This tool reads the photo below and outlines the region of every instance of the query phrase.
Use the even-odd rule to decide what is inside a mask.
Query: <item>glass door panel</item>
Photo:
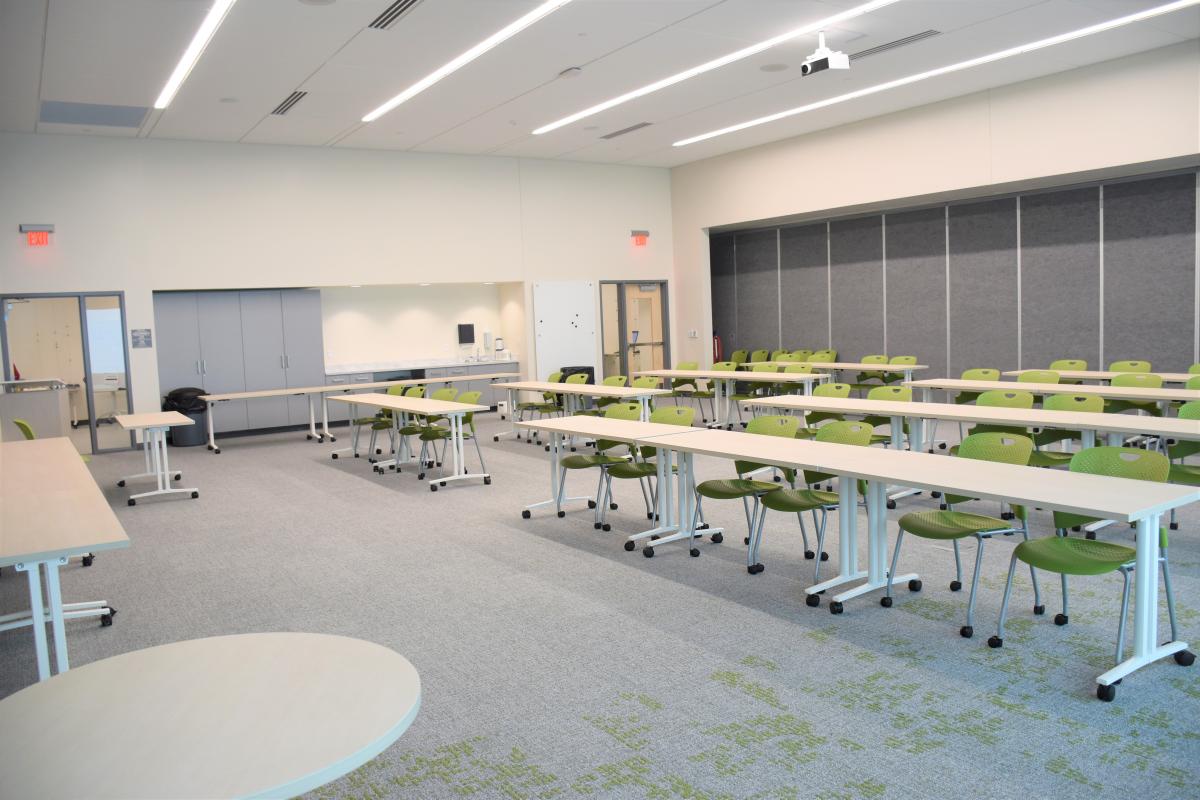
[[[125,335],[120,298],[116,295],[98,295],[84,297],[84,313],[89,368],[85,380],[85,385],[91,396],[91,406],[94,411],[91,422],[98,451],[130,447],[130,434],[115,423],[115,415],[129,413]]]
[[[602,347],[602,377],[624,374],[623,366],[618,284],[613,283],[601,283]]]
[[[628,283],[623,286],[625,305],[625,331],[628,374],[646,370],[660,369],[664,367],[665,340],[662,295],[662,285],[657,283]]]

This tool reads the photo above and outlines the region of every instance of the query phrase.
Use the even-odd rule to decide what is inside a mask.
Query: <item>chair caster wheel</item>
[[[654,551],[653,547],[647,546],[642,551],[645,558],[652,558],[654,555]]]
[[[810,607],[818,607],[820,604],[820,599],[819,595],[813,594],[808,594],[805,599],[806,605]]]
[[[521,513],[521,517],[524,519],[530,519],[531,517],[531,512],[528,510],[523,510]]]
[[[382,454],[382,450],[378,448],[375,451],[376,456],[377,455],[381,455]]]
[[[489,476],[485,476],[483,480],[484,485],[490,485],[491,483],[491,477]]]
[[[917,579],[911,579],[908,583],[908,587],[911,592],[920,592],[923,585],[921,580]]]
[[[136,500],[132,498],[131,497],[128,501],[128,505],[131,506],[135,506],[136,504]]]
[[[611,530],[611,524],[609,523],[603,523],[601,527],[601,529],[605,532],[610,532]]]
[[[713,534],[710,538],[711,542],[715,544],[719,544],[723,542],[723,533],[718,532]]]
[[[191,499],[195,499],[199,498],[199,493],[198,491],[194,491],[192,492],[191,493]]]
[[[886,503],[886,507],[890,510],[894,510],[897,506],[895,500],[889,499]]]
[[[1089,540],[1095,540],[1096,536],[1095,531],[1087,531],[1085,534],[1085,538]]]
[[[1068,615],[1060,613],[1055,615],[1054,619],[1054,623],[1058,626],[1064,626],[1068,624],[1069,619]]]
[[[931,491],[930,496],[935,499],[941,497],[942,493],[939,491]]]
[[[973,626],[962,626],[960,629],[960,636],[964,638],[973,638]]]
[[[889,596],[885,596],[880,599],[880,605],[883,607],[888,608],[892,607],[893,603],[893,598]]]
[[[804,553],[804,558],[807,560],[811,560],[815,559],[816,555],[814,551],[810,550],[806,550]]]
[[[636,545],[634,541],[626,541],[624,544],[624,550],[627,552],[631,552],[636,549]]]
[[[689,551],[689,555],[694,558],[700,556],[700,550],[697,548],[691,548]]]
[[[596,531],[597,530],[601,529],[601,523],[597,522],[593,522],[593,527]]]
[[[952,580],[949,585],[950,590],[956,592],[961,590],[962,586],[961,582],[957,580]]]
[[[331,456],[333,460],[337,460],[339,458],[338,454],[335,453]]]
[[[647,515],[646,515],[648,520],[653,520],[654,518],[654,514],[652,513],[647,513]]]
[[[109,612],[100,617],[101,625],[103,627],[110,627],[113,623],[113,617],[118,613],[116,609],[110,607]]]
[[[997,636],[990,636],[987,643],[989,647],[995,649],[1001,648],[1003,645],[1003,639]]]
[[[596,502],[593,500],[588,500],[587,505],[589,509],[595,509],[597,506]]]
[[[779,484],[782,480],[781,476],[777,475],[773,476],[773,481]]]
[[[389,465],[387,470],[394,471],[398,471],[396,465]],[[382,469],[381,472],[382,474]]]
[[[1195,654],[1187,650],[1183,650],[1175,653],[1173,656],[1176,663],[1182,666],[1191,666],[1195,660]]]
[[[610,502],[609,507],[610,510],[618,510],[619,507],[617,503],[613,502]]]
[[[549,452],[550,450],[549,444],[544,447],[545,452]]]
[[[838,601],[831,601],[829,605],[829,609],[831,614],[835,615],[839,615],[843,613],[843,604]]]
[[[82,565],[85,567],[90,567],[92,564],[94,559],[94,555],[89,554],[82,557]],[[1177,661],[1178,659],[1178,653],[1177,655]]]
[[[126,485],[126,481],[122,479],[118,481],[116,485],[119,487],[123,487]]]
[[[829,556],[827,552],[823,551],[820,554],[820,561],[825,562],[829,560]]]
[[[431,492],[435,492],[439,489],[438,488],[437,484],[431,483],[430,484],[430,490]]]
[[[425,476],[425,472],[421,472],[417,474],[418,480],[424,480]]]
[[[310,440],[314,437],[310,434],[306,434],[306,439],[308,440]]]
[[[762,573],[765,569],[765,565],[758,563],[753,565],[749,565],[747,569],[749,574],[753,575]]]
[[[1082,530],[1081,526],[1074,526],[1070,529],[1074,532],[1079,532]]]
[[[750,538],[748,537],[744,537],[743,543],[748,546],[750,543]]]
[[[493,442],[498,442],[500,441],[500,437],[497,435],[493,436]]]
[[[947,504],[943,503],[939,503],[939,510],[947,510]]]
[[[1116,693],[1116,689],[1114,685],[1101,685],[1097,684],[1096,694],[1097,698],[1105,702],[1111,702],[1115,699]]]
[[[561,510],[557,512],[557,518],[561,518],[565,517],[566,512]]]
[[[1032,612],[1036,615],[1045,615],[1045,605],[1035,605]]]
[[[710,528],[709,524],[705,522],[697,526],[697,530],[706,530]]]
[[[947,448],[947,444],[944,442],[938,444],[938,448],[942,450],[944,450]]]

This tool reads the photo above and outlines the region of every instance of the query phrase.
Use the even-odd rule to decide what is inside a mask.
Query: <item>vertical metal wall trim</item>
[[[1200,363],[1200,170],[1195,174],[1196,184],[1196,213],[1194,241],[1195,247],[1195,288],[1194,311],[1194,340],[1193,363]]]
[[[827,347],[832,349],[833,345],[832,336],[832,277],[831,273],[832,269],[831,254],[831,223],[827,220],[826,225],[827,265]]]
[[[1017,306],[1016,310],[1017,324],[1017,369],[1023,369],[1022,300],[1022,251],[1021,218],[1021,198],[1019,194],[1016,198],[1016,274]]]
[[[890,353],[888,342],[888,329],[887,322],[888,318],[887,309],[887,248],[886,225],[886,213],[881,215],[881,255],[883,328],[883,353],[886,354]]]
[[[1106,364],[1105,353],[1105,316],[1104,312],[1105,296],[1105,226],[1104,203],[1104,184],[1099,185],[1099,204],[1098,268],[1099,274],[1098,280],[1099,298],[1098,325],[1099,335],[1098,350],[1100,362],[1095,369],[1104,369]]]
[[[946,306],[946,372],[949,377],[952,360],[951,355],[951,307],[950,292],[951,288],[950,273],[951,266],[950,257],[949,205],[947,203],[944,214],[945,254],[946,274],[945,272]]]
[[[782,285],[781,272],[782,268],[781,257],[781,229],[776,227],[777,261],[776,265],[777,281],[777,329],[778,339],[777,348],[782,349]]]
[[[731,348],[734,342],[741,341],[738,337],[738,286],[737,251],[737,237],[734,233],[732,236],[733,252],[733,269],[734,273],[733,278],[734,289],[733,296],[733,320],[734,328],[730,342]]]

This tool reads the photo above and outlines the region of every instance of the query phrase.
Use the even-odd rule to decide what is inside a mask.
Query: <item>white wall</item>
[[[1190,42],[838,127],[678,167],[671,171],[675,256],[673,330],[699,329],[700,340],[675,337],[675,359],[711,361],[711,309],[707,228],[718,226],[962,192],[1018,184],[1051,176],[1065,176],[1175,159],[1194,160],[1200,150],[1200,41]]]
[[[7,292],[125,290],[129,328],[153,328],[153,290],[483,282],[530,282],[537,279],[669,278],[673,264],[669,175],[662,169],[500,158],[295,147],[0,133],[0,232],[0,287]],[[156,351],[141,348],[131,352],[136,410],[153,409],[158,401]],[[57,226],[49,248],[28,248],[16,231],[21,222],[52,222]],[[653,233],[648,248],[632,248],[628,231],[645,228]],[[526,348],[509,332],[507,341],[526,360]]]
[[[25,301],[10,301],[6,304],[5,319],[10,361],[26,380],[50,379],[55,378],[71,384],[82,384],[84,375],[83,355],[78,300],[72,297],[58,298],[36,298]]]

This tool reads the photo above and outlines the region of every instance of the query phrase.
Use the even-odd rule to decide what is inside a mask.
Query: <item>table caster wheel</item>
[[[82,556],[82,565],[85,567],[90,567],[94,560],[94,555],[90,554]],[[1178,659],[1178,653],[1177,655],[1177,661]]]
[[[110,607],[109,613],[104,614],[100,617],[101,627],[110,627],[113,623],[113,618],[117,612],[116,609],[111,609]]]
[[[880,605],[883,607],[888,608],[892,607],[893,603],[893,598],[889,596],[885,596],[880,598]]]
[[[588,500],[587,505],[589,509],[595,509],[597,506],[596,502],[593,500]]]
[[[131,506],[135,506],[136,504],[136,500],[132,498],[131,497],[128,501],[128,505]]]
[[[838,601],[831,601],[829,605],[829,609],[831,614],[835,615],[839,615],[843,613],[844,609],[842,603]]]
[[[1089,540],[1095,540],[1096,536],[1095,531],[1089,531],[1091,530],[1085,532],[1085,538]]]
[[[911,592],[920,592],[923,585],[921,580],[917,579],[910,579],[908,583],[908,587]]]
[[[935,499],[940,498],[943,494],[939,491],[931,491],[930,496]]]
[[[823,563],[824,562],[829,560],[829,556],[827,552],[823,551],[820,554],[820,559]]]
[[[646,516],[648,520],[653,520],[655,515],[651,512],[647,512]]]
[[[421,472],[417,474],[418,480],[424,480],[425,476],[425,472]]]
[[[619,507],[617,503],[614,502],[610,502],[609,506],[610,510],[618,510]]]
[[[691,548],[689,551],[689,555],[694,558],[700,556],[700,550],[697,548]]]
[[[626,541],[624,544],[624,551],[631,552],[635,550],[636,546],[635,541]]]
[[[997,636],[990,636],[987,643],[989,647],[995,649],[1001,648],[1003,645],[1003,639]]]
[[[808,594],[805,599],[806,605],[810,607],[818,607],[820,603],[820,599],[819,595],[813,594]]]
[[[198,491],[194,491],[192,492],[191,493],[191,499],[195,499],[199,498],[199,493]]]
[[[890,510],[894,510],[897,506],[896,505],[896,501],[889,499],[886,503],[886,507]]]
[[[1182,666],[1191,666],[1195,660],[1195,654],[1187,650],[1183,650],[1172,654],[1176,663]]]
[[[447,481],[440,481],[439,484],[440,486],[444,487],[447,485],[446,482]]]
[[[1069,616],[1061,613],[1055,615],[1054,619],[1054,623],[1058,626],[1064,626],[1068,624],[1069,620]]]
[[[337,460],[339,457],[339,455],[335,453],[330,455],[333,460]]]
[[[744,537],[743,543],[748,546],[750,544],[750,540],[749,537]]]
[[[561,510],[557,512],[557,517],[561,518],[565,517],[566,512]]]
[[[337,437],[329,436],[328,438],[331,443],[337,441],[336,438]]]
[[[938,444],[938,448],[942,450],[944,450],[947,448],[947,444],[944,442]]]
[[[220,448],[217,448],[213,450],[214,454],[220,454],[221,452]]]
[[[1169,523],[1169,529],[1172,530],[1177,530],[1179,529],[1178,524],[1177,522],[1171,522],[1173,523]]]
[[[645,558],[652,558],[654,555],[654,548],[650,546],[646,546],[642,551]]]
[[[176,473],[173,479],[177,481],[182,479],[182,473],[180,472]]]
[[[776,475],[772,478],[774,482],[779,483],[783,480],[782,479],[780,475]]]
[[[122,479],[118,481],[116,485],[119,487],[123,487],[126,485],[126,481]]]
[[[531,512],[528,510],[523,510],[521,513],[522,518],[525,519],[530,519],[531,517]]]
[[[1114,685],[1101,685],[1097,685],[1096,695],[1099,700],[1106,702],[1111,702],[1115,699],[1116,693],[1116,689]]]
[[[1035,605],[1033,608],[1033,613],[1036,615],[1045,615],[1045,605]]]
[[[594,529],[598,530],[601,529],[601,523],[597,522],[594,522],[593,525]]]
[[[439,489],[438,488],[437,484],[433,483],[430,483],[430,490],[431,492],[435,492]]]
[[[382,450],[377,448],[375,451],[376,456],[377,455],[381,455],[382,454]]]
[[[752,575],[759,574],[764,571],[765,567],[762,563],[758,563],[756,564],[748,566],[748,573]]]
[[[943,503],[939,503],[939,510],[947,510],[947,504]]]
[[[550,450],[549,444],[544,447],[545,452],[549,452]]]
[[[493,441],[498,443],[500,441],[500,437],[498,435],[494,435],[496,436],[493,436]]]
[[[490,485],[491,483],[491,477],[486,475],[483,479],[484,486],[485,485]]]
[[[716,544],[720,544],[723,540],[723,533],[718,532],[713,534],[710,538],[712,543]]]
[[[603,523],[601,527],[603,531],[607,532],[611,531],[611,524],[607,523]]]
[[[804,553],[804,558],[807,560],[811,560],[815,559],[816,555],[814,551],[810,550],[806,550]]]
[[[949,585],[950,590],[956,592],[961,590],[962,586],[961,582],[957,580],[952,580]]]
[[[973,638],[973,626],[962,626],[960,629],[960,635],[964,638]]]
[[[310,434],[306,434],[306,439],[308,440],[312,440],[313,438],[314,437]]]

